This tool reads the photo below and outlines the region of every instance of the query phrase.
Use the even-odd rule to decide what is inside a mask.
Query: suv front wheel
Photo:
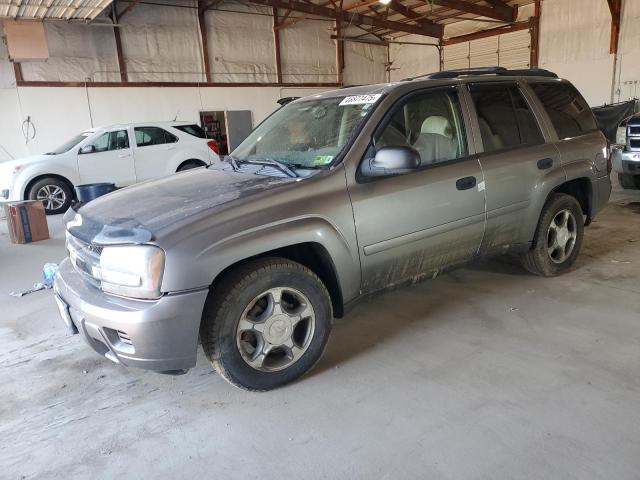
[[[206,355],[214,368],[229,382],[244,389],[259,391],[270,390],[295,380],[312,368],[322,355],[331,330],[332,310],[330,297],[323,283],[313,272],[301,264],[281,258],[266,258],[249,262],[226,275],[213,287],[206,303],[200,333],[201,342]]]
[[[529,272],[542,276],[556,276],[568,270],[574,262],[579,253],[583,238],[584,224],[581,206],[575,198],[566,194],[555,193],[547,201],[541,213],[531,249],[521,256],[523,265]]]

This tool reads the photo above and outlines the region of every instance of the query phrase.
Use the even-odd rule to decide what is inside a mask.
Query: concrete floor
[[[640,192],[615,192],[610,204],[588,231],[576,269],[560,278],[546,279],[530,276],[509,260],[486,261],[403,290],[388,293],[360,306],[336,325],[327,352],[318,367],[303,380],[274,392],[257,394],[234,389],[211,371],[201,352],[198,366],[184,376],[173,377],[119,367],[93,353],[78,336],[67,336],[49,291],[22,298],[8,297],[9,290],[26,288],[39,277],[42,263],[58,260],[64,253],[60,217],[49,218],[53,239],[26,246],[9,245],[5,226],[0,227],[0,406],[0,478],[220,478],[295,478],[564,479],[638,479],[640,467]]]

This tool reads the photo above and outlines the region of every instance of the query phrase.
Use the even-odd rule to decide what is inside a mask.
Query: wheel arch
[[[343,316],[344,312],[344,302],[342,290],[340,282],[333,259],[325,247],[319,243],[315,242],[304,242],[271,249],[238,261],[228,266],[217,275],[211,284],[211,288],[215,291],[215,285],[220,282],[233,270],[255,259],[275,257],[290,260],[301,264],[308,268],[318,276],[328,290],[330,296],[335,317],[339,318]]]
[[[207,163],[200,159],[196,158],[191,158],[181,162],[176,169],[176,172],[179,172],[182,167],[189,163],[198,163],[200,167],[201,166],[205,166],[208,164]]]
[[[22,197],[24,200],[28,200],[29,193],[33,185],[37,182],[43,179],[50,178],[54,178],[59,180],[67,184],[70,189],[72,194],[72,198],[75,198],[75,194],[74,185],[68,178],[62,175],[58,174],[50,173],[40,174],[34,177],[27,182],[24,189],[22,193]]]

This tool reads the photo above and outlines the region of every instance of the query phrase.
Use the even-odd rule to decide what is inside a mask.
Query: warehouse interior
[[[637,478],[640,467],[640,414],[638,410],[640,351],[640,176],[626,184],[609,159],[611,191],[595,219],[585,213],[584,239],[576,262],[562,275],[545,278],[527,273],[514,254],[483,259],[413,279],[408,286],[376,292],[333,318],[331,337],[315,368],[295,382],[261,393],[235,388],[211,367],[200,329],[196,365],[168,374],[115,364],[108,354],[99,355],[65,327],[51,285],[29,294],[14,295],[41,281],[44,264],[59,264],[69,253],[69,230],[89,205],[77,202],[77,216],[42,214],[49,231],[42,241],[13,241],[9,192],[0,199],[0,306],[7,312],[0,324],[0,373],[4,401],[0,407],[0,431],[8,441],[0,456],[6,478],[191,478],[200,475],[228,478],[435,478],[460,479]],[[233,155],[296,97],[326,99],[332,91],[380,85],[379,90],[353,90],[354,100],[372,104],[413,79],[430,73],[483,68],[517,70],[544,69],[573,84],[591,109],[626,106],[624,118],[638,111],[640,72],[640,2],[635,0],[0,0],[0,193],[5,164],[17,179],[23,160],[49,154],[73,137],[130,128],[132,147],[142,128],[170,128],[176,143],[195,140],[179,129],[198,128],[207,160],[189,160],[123,186],[141,193],[120,214],[127,219],[145,206],[184,229],[179,241],[191,244],[202,232],[189,227],[179,205],[169,212],[151,204],[161,197],[144,198],[148,181],[178,176],[185,189],[191,188],[182,169],[218,163],[235,172]],[[632,124],[619,117],[605,143],[607,151],[627,151],[634,141]],[[243,216],[259,223],[262,206],[244,210]],[[239,223],[226,209],[219,214],[228,229]],[[322,208],[333,209],[339,195],[326,195]],[[215,195],[194,180],[192,189],[207,197]],[[27,201],[36,179],[31,179],[19,200]],[[227,189],[220,194],[235,200],[242,195]],[[95,201],[104,206],[117,191]],[[392,232],[386,221],[375,228]],[[269,251],[286,252],[275,242]],[[212,241],[207,251],[225,246]]]

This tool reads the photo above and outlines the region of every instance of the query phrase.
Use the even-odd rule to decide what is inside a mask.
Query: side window
[[[94,153],[104,152],[109,150],[109,143],[110,133],[108,132],[101,135],[93,142],[93,146],[95,147]]]
[[[469,87],[476,109],[485,153],[486,152],[527,145],[534,145],[544,143],[544,139],[536,120],[520,91],[515,84],[494,83],[473,84]]]
[[[422,165],[436,164],[467,156],[466,140],[457,92],[449,91],[433,91],[412,96],[406,101],[400,105],[384,127],[374,138],[374,145],[376,150],[385,147],[400,146],[413,147],[420,155]]]
[[[545,108],[556,131],[560,139],[575,137],[587,132],[595,130],[597,126],[591,110],[586,102],[572,85],[564,83],[535,83],[530,85]]]
[[[170,143],[174,143],[178,141],[177,137],[161,128],[157,127],[135,127],[136,145],[140,147]]]
[[[120,130],[116,131],[110,132],[109,143],[109,150],[113,150],[128,149],[129,147],[129,140],[128,135],[126,130]]]

